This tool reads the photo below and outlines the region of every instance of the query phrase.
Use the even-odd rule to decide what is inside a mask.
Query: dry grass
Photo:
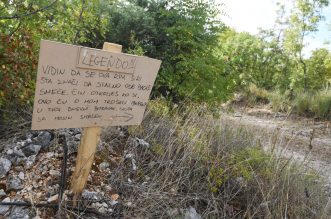
[[[180,216],[183,210],[192,205],[203,218],[318,218],[322,217],[327,198],[324,194],[322,183],[318,176],[314,173],[308,173],[294,163],[284,158],[271,154],[264,153],[254,135],[244,127],[239,127],[216,119],[206,111],[205,107],[195,107],[189,106],[185,109],[170,110],[162,101],[152,101],[151,105],[141,126],[129,128],[129,136],[121,148],[122,153],[133,156],[134,162],[129,158],[115,168],[108,182],[117,189],[124,204],[117,206],[117,215],[150,218],[175,218]],[[150,143],[150,147],[143,147],[135,143],[135,136]],[[106,144],[116,139],[104,133]],[[137,166],[137,170],[132,170],[133,163]]]
[[[0,108],[0,139],[8,139],[14,135],[19,135],[29,130],[31,126],[32,112],[32,107],[28,105],[24,106],[20,106],[12,105],[13,106],[8,106],[4,109],[5,108]]]
[[[168,218],[180,218],[190,206],[194,207],[203,218],[329,218],[326,206],[327,198],[324,192],[323,182],[315,172],[306,172],[301,165],[276,155],[263,152],[261,143],[247,127],[235,125],[227,121],[223,121],[216,118],[204,107],[197,107],[190,105],[179,108],[174,106],[171,110],[164,101],[156,100],[151,102],[142,125],[122,130],[122,134],[116,133],[109,133],[107,128],[103,134],[103,149],[95,159],[108,159],[109,155],[119,158],[117,163],[112,163],[112,173],[108,177],[108,182],[119,194],[121,198],[119,204],[115,205],[113,217]],[[137,144],[136,138],[143,139],[151,144],[148,148]],[[137,169],[133,170],[135,164]]]

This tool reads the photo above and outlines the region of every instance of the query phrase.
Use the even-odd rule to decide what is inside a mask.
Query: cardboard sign
[[[40,49],[38,70],[32,124],[32,130],[85,127],[102,126],[138,125],[141,123],[143,116],[161,61],[154,59],[120,53],[116,53],[55,42],[42,40]]]
[[[130,56],[123,54],[118,53],[114,55],[109,52],[95,49],[81,47],[79,48],[78,61],[76,67],[79,68],[84,68],[93,70],[108,71],[120,73],[124,73],[133,74],[135,69],[137,58],[136,56]]]

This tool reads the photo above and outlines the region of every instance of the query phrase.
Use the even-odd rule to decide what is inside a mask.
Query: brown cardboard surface
[[[116,53],[55,42],[42,40],[40,50],[34,106],[32,122],[32,130],[67,128],[105,126],[139,125],[141,123],[143,116],[161,61],[145,57],[136,56],[120,53]]]

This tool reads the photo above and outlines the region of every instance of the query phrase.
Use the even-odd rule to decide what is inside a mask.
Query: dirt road
[[[239,111],[229,114],[223,114],[222,118],[236,124],[245,126],[254,132],[266,151],[272,149],[283,156],[294,159],[299,162],[303,162],[306,167],[314,169],[326,177],[328,186],[331,194],[331,123],[325,122],[317,122],[311,119],[302,118],[296,119],[288,119],[286,115],[282,114],[276,114],[266,110],[258,109],[252,110]]]

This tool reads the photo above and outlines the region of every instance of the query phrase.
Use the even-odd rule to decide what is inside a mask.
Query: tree
[[[238,33],[232,30],[229,30],[220,35],[220,48],[219,52],[225,61],[226,61],[227,71],[231,73],[235,79],[237,86],[242,89],[251,84],[253,84],[260,88],[263,88],[269,90],[273,88],[285,78],[283,77],[285,70],[285,57],[284,52],[275,39],[270,33],[261,33],[259,37],[245,32]]]
[[[219,34],[224,30],[224,26],[217,17],[220,13],[214,1],[208,0],[186,0],[180,1],[172,0],[168,1],[162,0],[157,1],[149,0],[130,0],[132,1],[119,2],[112,7],[111,11],[109,27],[110,31],[107,34],[106,40],[118,43],[124,45],[124,50],[128,51],[138,43],[142,48],[147,56],[153,57],[162,60],[162,66],[157,79],[153,95],[160,95],[167,96],[176,101],[186,98],[197,101],[217,102],[227,99],[232,92],[233,82],[224,70],[223,62],[217,56],[215,52],[215,47],[217,47]]]
[[[107,7],[114,1],[110,0],[94,0],[90,1],[82,0],[70,0],[72,1],[58,0],[49,1],[43,0],[36,1],[32,0],[13,0],[9,1],[0,1],[0,85],[1,89],[0,94],[0,107],[7,107],[11,105],[31,105],[33,101],[35,80],[37,68],[39,44],[41,38],[96,47],[103,45],[93,43],[101,40],[106,30],[108,20],[106,16],[108,12]]]
[[[326,49],[321,48],[323,49],[317,49],[313,51],[311,56],[307,61],[307,80],[309,87],[307,87],[311,90],[318,90],[327,87],[331,85],[331,53]]]
[[[299,71],[295,74],[292,75],[292,87],[299,85],[303,83],[303,87],[306,92],[308,88],[307,64],[304,57],[303,50],[305,46],[305,40],[308,35],[318,30],[317,28],[319,23],[323,17],[321,11],[324,7],[328,6],[329,2],[328,0],[295,0],[294,7],[291,13],[289,20],[289,26],[285,31],[285,35],[284,44],[289,54],[291,54],[293,59],[296,61]],[[303,80],[300,79],[303,78]]]

